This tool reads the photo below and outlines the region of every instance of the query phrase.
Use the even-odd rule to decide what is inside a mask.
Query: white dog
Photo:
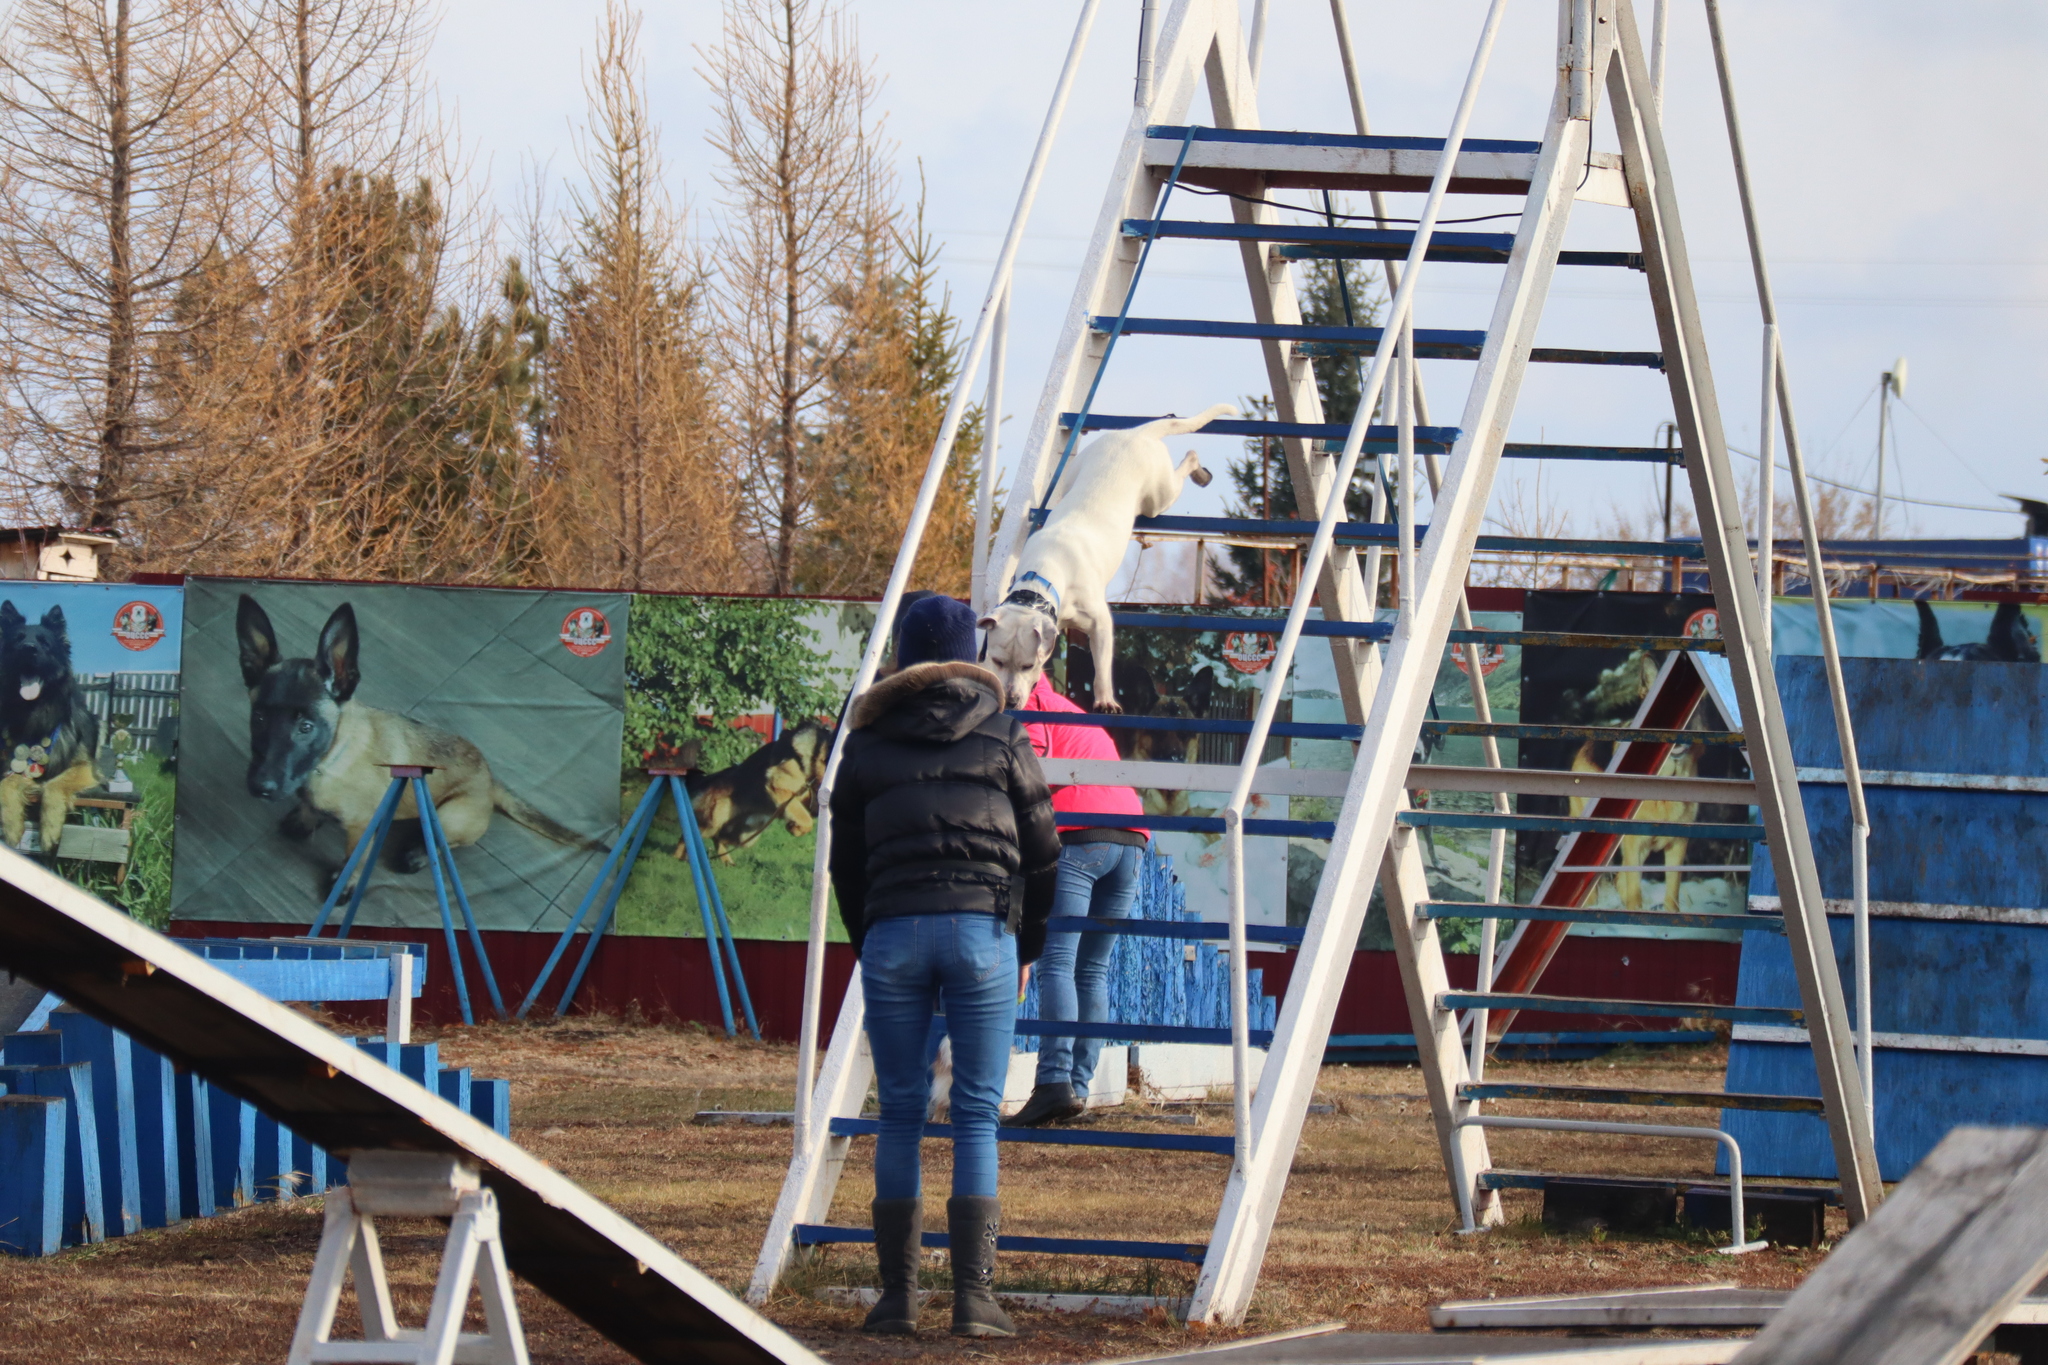
[[[1113,629],[1106,589],[1127,552],[1135,517],[1160,515],[1178,498],[1188,477],[1205,487],[1212,478],[1192,450],[1176,465],[1163,438],[1197,431],[1218,417],[1236,414],[1233,405],[1218,404],[1190,418],[1170,417],[1101,436],[1076,453],[1062,485],[1055,490],[1046,524],[1026,540],[1009,596],[979,623],[987,631],[984,662],[1003,682],[1006,704],[1013,709],[1025,704],[1063,628],[1076,623],[1087,631],[1096,666],[1095,711],[1118,713],[1112,677]]]

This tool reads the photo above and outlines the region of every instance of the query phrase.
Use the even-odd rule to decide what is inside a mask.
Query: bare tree
[[[153,427],[163,414],[146,411],[145,368],[150,354],[183,325],[173,299],[207,261],[233,249],[243,198],[237,191],[248,111],[234,82],[222,78],[242,43],[217,6],[197,0],[20,0],[0,41],[0,160],[8,166],[8,192],[0,206],[0,316],[12,365],[8,376],[20,428],[16,472],[45,496],[51,510],[92,526],[119,527],[131,519],[144,464],[164,449]]]
[[[548,354],[551,563],[558,580],[637,589],[730,589],[748,585],[736,548],[736,488],[717,441],[702,325],[699,279],[686,258],[679,216],[664,194],[657,131],[649,122],[638,42],[639,16],[612,0],[599,23],[597,58],[585,80],[590,109],[581,155],[588,185],[571,191],[570,231],[556,257]]]
[[[720,180],[731,215],[718,247],[723,266],[715,307],[728,437],[747,465],[748,514],[756,543],[764,550],[767,586],[780,593],[796,589],[801,542],[812,520],[819,479],[809,460],[808,427],[819,416],[826,376],[846,349],[852,317],[837,298],[848,282],[860,279],[879,221],[890,217],[894,191],[871,107],[880,82],[871,64],[860,55],[852,26],[832,0],[727,0],[722,42],[703,56],[717,107],[710,141],[726,160]]]

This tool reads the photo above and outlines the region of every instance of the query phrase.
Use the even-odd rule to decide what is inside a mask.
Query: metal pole
[[[1885,475],[1889,404],[1892,389],[1891,375],[1888,370],[1881,375],[1879,420],[1877,444],[1877,462],[1874,513],[1873,540],[1882,541],[1884,532],[1885,490]],[[1878,594],[1873,584],[1873,599]]]
[[[987,581],[993,523],[993,501],[996,469],[999,453],[1009,317],[1010,289],[1006,280],[999,298],[990,345],[988,378],[985,398],[972,563],[971,604],[978,615],[986,613],[993,604]]]
[[[1772,637],[1773,559],[1773,539],[1775,516],[1775,493],[1776,375],[1779,347],[1779,331],[1776,323],[1765,323],[1763,331],[1763,357],[1759,443],[1760,458],[1756,573],[1759,597],[1764,607],[1761,622],[1761,647],[1767,658],[1770,654]]]
[[[1259,83],[1265,46],[1268,17],[1269,0],[1254,0],[1253,13],[1248,46],[1248,62],[1252,84],[1255,91]]]
[[[1669,15],[1669,0],[1655,0],[1653,11],[1650,59],[1650,70],[1653,104],[1660,117],[1663,109]]]
[[[1153,92],[1157,0],[1142,0],[1134,98],[1134,105],[1139,108],[1148,108],[1152,100]]]
[[[1049,161],[1050,150],[1072,90],[1101,0],[1084,0],[1073,37],[991,277],[990,285],[961,363],[960,376],[946,408],[900,550],[877,611],[876,623],[851,690],[857,694],[871,685],[888,644],[889,626],[904,592],[963,417],[971,384],[990,343],[999,303],[1008,289],[1024,228]],[[836,733],[818,795],[819,805],[794,1107],[794,1146],[800,1153],[812,1140],[812,1086],[816,1080],[817,1034],[822,1015],[826,926],[829,901],[830,799],[843,751],[845,728]]]
[[[1857,928],[1855,974],[1858,985],[1857,1051],[1866,1117],[1874,1132],[1874,1102],[1871,1036],[1873,1011],[1868,940],[1867,846],[1871,825],[1862,782],[1839,647],[1834,627],[1823,553],[1790,388],[1782,344],[1778,345],[1774,377],[1789,470],[1805,546],[1809,583],[1828,681],[1852,822],[1853,911]],[[1766,325],[1778,324],[1774,294],[1762,248],[1718,0],[1704,0],[1733,163],[1761,312]]]

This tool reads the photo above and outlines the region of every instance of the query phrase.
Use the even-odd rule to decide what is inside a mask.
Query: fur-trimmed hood
[[[892,738],[955,742],[1002,709],[1002,685],[994,672],[971,662],[931,662],[913,665],[873,685],[853,701],[852,729],[874,728]]]

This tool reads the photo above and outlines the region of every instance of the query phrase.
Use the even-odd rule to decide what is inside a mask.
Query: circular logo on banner
[[[1505,645],[1482,645],[1478,647],[1482,676],[1489,676],[1504,662],[1506,651]],[[1469,675],[1469,663],[1467,647],[1454,647],[1452,654],[1455,665],[1460,671]]]
[[[1236,671],[1247,674],[1257,674],[1269,667],[1277,653],[1277,642],[1271,634],[1244,632],[1232,632],[1225,637],[1221,650],[1223,660]]]
[[[119,643],[130,650],[141,651],[152,647],[166,634],[161,612],[151,603],[144,601],[134,601],[120,607],[115,614],[112,633]]]
[[[1688,638],[1703,639],[1720,639],[1717,608],[1705,608],[1694,613],[1687,619],[1682,629],[1682,634]]]
[[[580,607],[571,611],[564,619],[559,637],[565,648],[578,657],[592,657],[601,652],[611,640],[608,621],[603,612],[591,607]]]

